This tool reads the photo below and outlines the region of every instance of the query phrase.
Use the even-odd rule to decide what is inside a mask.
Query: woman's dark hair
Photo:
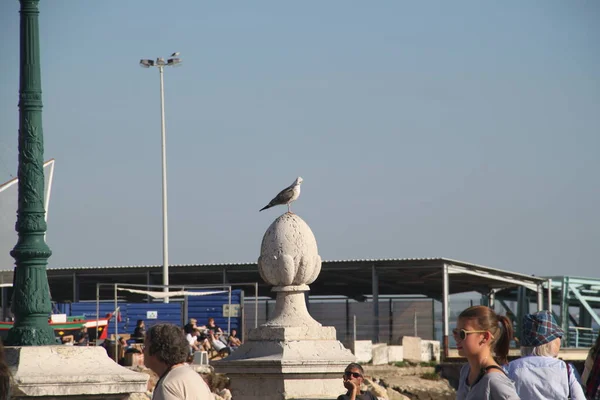
[[[491,308],[484,306],[472,306],[461,312],[458,318],[474,321],[478,330],[485,330],[490,332],[492,337],[490,345],[494,352],[497,362],[502,365],[507,363],[507,359],[510,342],[513,337],[513,329],[511,321],[505,316],[498,316]]]
[[[189,344],[180,327],[172,324],[163,323],[152,326],[147,332],[145,339],[145,345],[148,349],[148,354],[156,356],[159,361],[169,366],[172,366],[186,361],[189,354]]]
[[[196,329],[191,325],[190,324],[186,324],[184,327],[184,333],[187,334],[193,334]]]
[[[350,363],[345,369],[345,371],[349,370],[354,368],[359,370],[361,375],[365,376],[364,375],[364,371],[363,367],[360,364],[356,363]]]
[[[142,323],[144,323],[144,320],[140,319],[138,320],[137,321],[136,325],[137,327],[141,326]]]
[[[1,339],[0,341],[0,400],[3,400],[9,398],[11,377],[11,373],[9,368],[5,360],[4,347]]]

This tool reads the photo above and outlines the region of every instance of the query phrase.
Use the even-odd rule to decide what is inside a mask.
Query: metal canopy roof
[[[445,258],[420,258],[418,259],[376,259],[323,261],[320,275],[311,286],[311,295],[342,295],[357,299],[361,299],[373,293],[372,281],[375,273],[379,284],[379,295],[394,295],[401,294],[422,295],[440,300],[443,290],[443,267],[447,266],[449,274],[449,293],[453,294],[476,291],[485,294],[495,290],[513,287],[517,285],[526,286],[534,290],[539,285],[546,282],[545,278],[526,275]],[[52,268],[47,270],[50,286],[54,301],[62,301],[95,297],[96,283],[160,284],[162,280],[162,265],[139,265],[137,266],[113,266]],[[261,296],[271,296],[270,286],[264,283],[259,275],[256,263],[233,263],[229,264],[178,264],[169,266],[170,285],[214,284],[259,282],[259,291]],[[1,270],[0,275],[2,282],[12,282],[13,270]],[[73,295],[75,290],[79,291],[78,296]]]

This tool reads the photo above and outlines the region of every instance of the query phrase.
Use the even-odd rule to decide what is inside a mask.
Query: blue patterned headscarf
[[[564,331],[557,323],[550,311],[540,311],[535,313],[526,315],[523,319],[522,335],[521,346],[536,347],[548,343],[558,338],[562,338],[564,335]]]

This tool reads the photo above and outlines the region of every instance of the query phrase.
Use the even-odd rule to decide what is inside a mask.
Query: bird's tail
[[[269,203],[268,205],[259,210],[259,212],[267,209],[272,207],[271,203],[270,205]]]

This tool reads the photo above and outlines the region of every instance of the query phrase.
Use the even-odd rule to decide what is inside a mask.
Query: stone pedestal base
[[[247,341],[227,358],[213,363],[216,372],[227,374],[231,381],[231,389],[234,400],[245,400],[330,399],[334,399],[346,392],[342,382],[343,371],[348,364],[355,361],[355,357],[336,339],[335,328],[314,326],[292,327],[262,326],[249,332]]]
[[[19,399],[33,397],[40,400],[61,399],[126,399],[133,393],[146,393],[147,387],[148,375],[131,371],[117,364],[107,356],[106,351],[101,347],[89,347],[63,346],[9,347],[5,347],[5,357],[13,376],[13,382],[11,399]]]

